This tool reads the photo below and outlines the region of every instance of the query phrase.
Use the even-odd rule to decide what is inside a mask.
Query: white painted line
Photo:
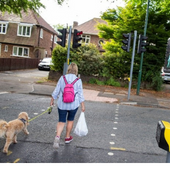
[[[118,117],[115,117],[115,119],[118,119]]]
[[[119,122],[114,122],[116,124]]]
[[[111,136],[117,136],[115,134],[111,134]]]
[[[111,152],[108,153],[109,156],[113,156],[115,154]]]
[[[0,92],[0,94],[6,94],[10,92],[8,92]]]
[[[111,145],[114,145],[116,143],[114,142],[110,142]]]
[[[38,113],[34,113],[34,115],[38,115]]]
[[[118,128],[114,127],[112,128],[115,130]]]

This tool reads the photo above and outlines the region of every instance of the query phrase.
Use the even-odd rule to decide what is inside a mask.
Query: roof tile
[[[83,31],[83,33],[87,34],[91,34],[98,35],[99,31],[97,28],[97,24],[100,23],[106,24],[108,23],[100,18],[94,18],[82,24],[78,25],[72,28],[75,29]]]

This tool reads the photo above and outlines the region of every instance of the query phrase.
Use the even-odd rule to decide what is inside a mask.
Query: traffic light
[[[124,32],[123,34],[124,40],[122,40],[122,41],[125,46],[120,47],[124,50],[124,51],[129,52],[130,48],[131,40],[131,33],[125,34]]]
[[[140,34],[139,36],[138,47],[137,53],[141,53],[146,51],[146,50],[145,46],[149,44],[145,41],[149,38],[145,36]]]
[[[58,38],[62,40],[58,41],[56,42],[63,47],[65,47],[66,37],[67,30],[64,28],[62,29],[58,29],[58,31],[62,34],[57,35]]]
[[[71,47],[76,48],[82,45],[81,44],[81,43],[78,42],[83,39],[82,38],[81,35],[84,33],[82,31],[78,31],[77,29],[74,30],[73,41],[73,46]]]

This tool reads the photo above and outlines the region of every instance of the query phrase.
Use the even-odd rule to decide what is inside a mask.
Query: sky
[[[124,6],[124,2],[121,0],[65,0],[65,1],[62,5],[58,5],[57,0],[41,0],[41,3],[45,5],[46,7],[46,9],[40,8],[40,14],[51,26],[61,24],[59,25],[63,25],[65,28],[68,24],[68,26],[72,26],[74,21],[77,21],[79,25],[94,18],[99,18],[101,15],[101,13],[106,11],[107,9],[111,8],[116,8],[116,6]]]

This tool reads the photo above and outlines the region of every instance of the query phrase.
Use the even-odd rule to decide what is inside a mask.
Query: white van
[[[38,65],[38,69],[41,70],[50,70],[50,65],[52,65],[52,58],[44,58]]]

